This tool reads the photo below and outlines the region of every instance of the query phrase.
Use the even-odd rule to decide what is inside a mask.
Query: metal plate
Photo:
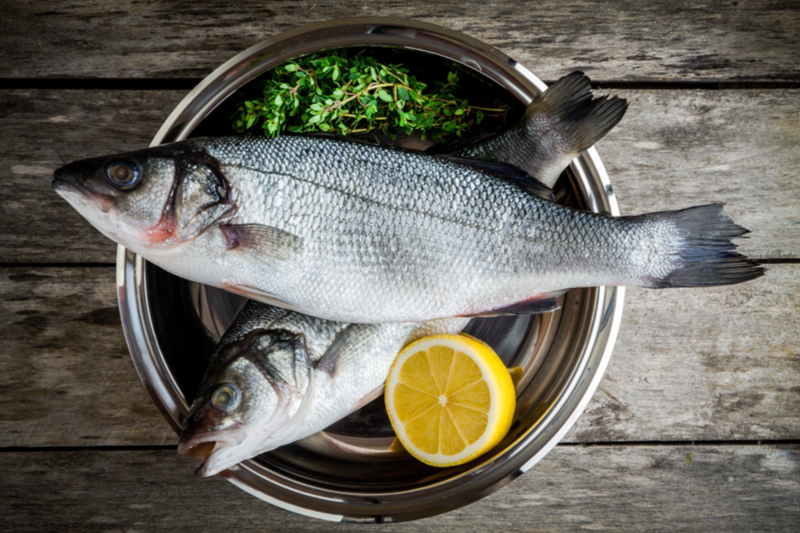
[[[467,330],[490,343],[509,366],[521,366],[524,374],[517,387],[517,412],[510,433],[494,450],[466,465],[444,469],[433,469],[390,447],[393,437],[380,399],[319,434],[237,465],[221,475],[250,494],[290,511],[317,518],[337,521],[388,522],[423,518],[454,509],[490,494],[532,467],[567,433],[591,398],[608,363],[620,323],[624,289],[603,287],[568,291],[559,312],[539,316],[473,320]],[[185,139],[198,130],[207,133],[216,109],[235,91],[260,74],[290,58],[332,48],[363,46],[398,49],[419,56],[422,62],[451,61],[458,63],[524,108],[546,86],[529,71],[494,48],[457,32],[415,21],[381,18],[356,18],[314,24],[274,37],[235,56],[198,85],[171,114],[153,140],[153,145]],[[216,342],[244,301],[241,297],[174,277],[120,246],[117,261],[117,285],[124,332],[137,372],[162,414],[177,432]],[[593,147],[576,159],[556,186],[584,209],[618,216],[617,204],[601,160]]]

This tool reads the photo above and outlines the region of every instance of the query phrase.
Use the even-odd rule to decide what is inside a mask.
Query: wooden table
[[[666,530],[673,531],[798,531],[800,523],[800,201],[800,4],[762,0],[701,3],[686,0],[612,1],[464,2],[461,6],[405,0],[345,7],[331,0],[263,2],[112,0],[101,2],[5,0],[0,4],[0,369],[0,472],[0,531],[324,531],[354,529],[361,531],[485,531]],[[252,498],[220,478],[196,479],[194,462],[176,454],[176,439],[139,382],[123,339],[115,299],[115,248],[50,189],[53,169],[74,159],[146,146],[170,111],[197,81],[236,53],[269,36],[314,21],[357,15],[406,16],[447,26],[494,45],[549,82],[575,69],[587,71],[598,89],[628,98],[631,105],[623,122],[598,145],[625,215],[722,201],[735,220],[753,231],[741,249],[769,266],[767,276],[744,285],[698,290],[628,290],[623,324],[608,371],[590,405],[568,436],[541,463],[509,486],[475,504],[436,518],[393,526],[337,526],[291,514]]]

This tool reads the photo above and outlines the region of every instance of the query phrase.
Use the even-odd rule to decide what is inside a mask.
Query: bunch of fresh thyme
[[[446,82],[436,82],[433,91],[398,64],[382,64],[362,52],[349,56],[346,50],[315,54],[286,62],[269,71],[257,86],[262,95],[243,102],[232,116],[234,129],[240,133],[257,126],[261,126],[267,136],[273,137],[286,130],[293,132],[335,132],[347,135],[378,131],[390,135],[419,132],[423,140],[427,135],[435,142],[443,142],[447,137],[459,136],[474,124],[480,124],[486,113],[504,116],[508,108],[484,108],[471,106],[468,101],[455,96],[459,81],[456,71],[449,71]]]

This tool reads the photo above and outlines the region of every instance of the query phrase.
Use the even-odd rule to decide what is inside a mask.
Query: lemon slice
[[[385,400],[390,420],[401,443],[414,457],[431,466],[444,467],[463,464],[481,455],[495,446],[507,433],[512,422],[516,403],[514,386],[508,370],[493,350],[487,345],[479,340],[461,335],[438,335],[420,339],[404,348],[397,356],[386,381]]]

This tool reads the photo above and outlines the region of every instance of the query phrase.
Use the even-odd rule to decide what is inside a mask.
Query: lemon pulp
[[[390,419],[400,442],[413,456],[429,465],[443,467],[463,464],[481,455],[499,443],[509,430],[515,410],[515,391],[509,371],[490,347],[477,339],[461,335],[437,335],[420,339],[403,349],[398,355],[390,371],[386,384],[385,400]]]

